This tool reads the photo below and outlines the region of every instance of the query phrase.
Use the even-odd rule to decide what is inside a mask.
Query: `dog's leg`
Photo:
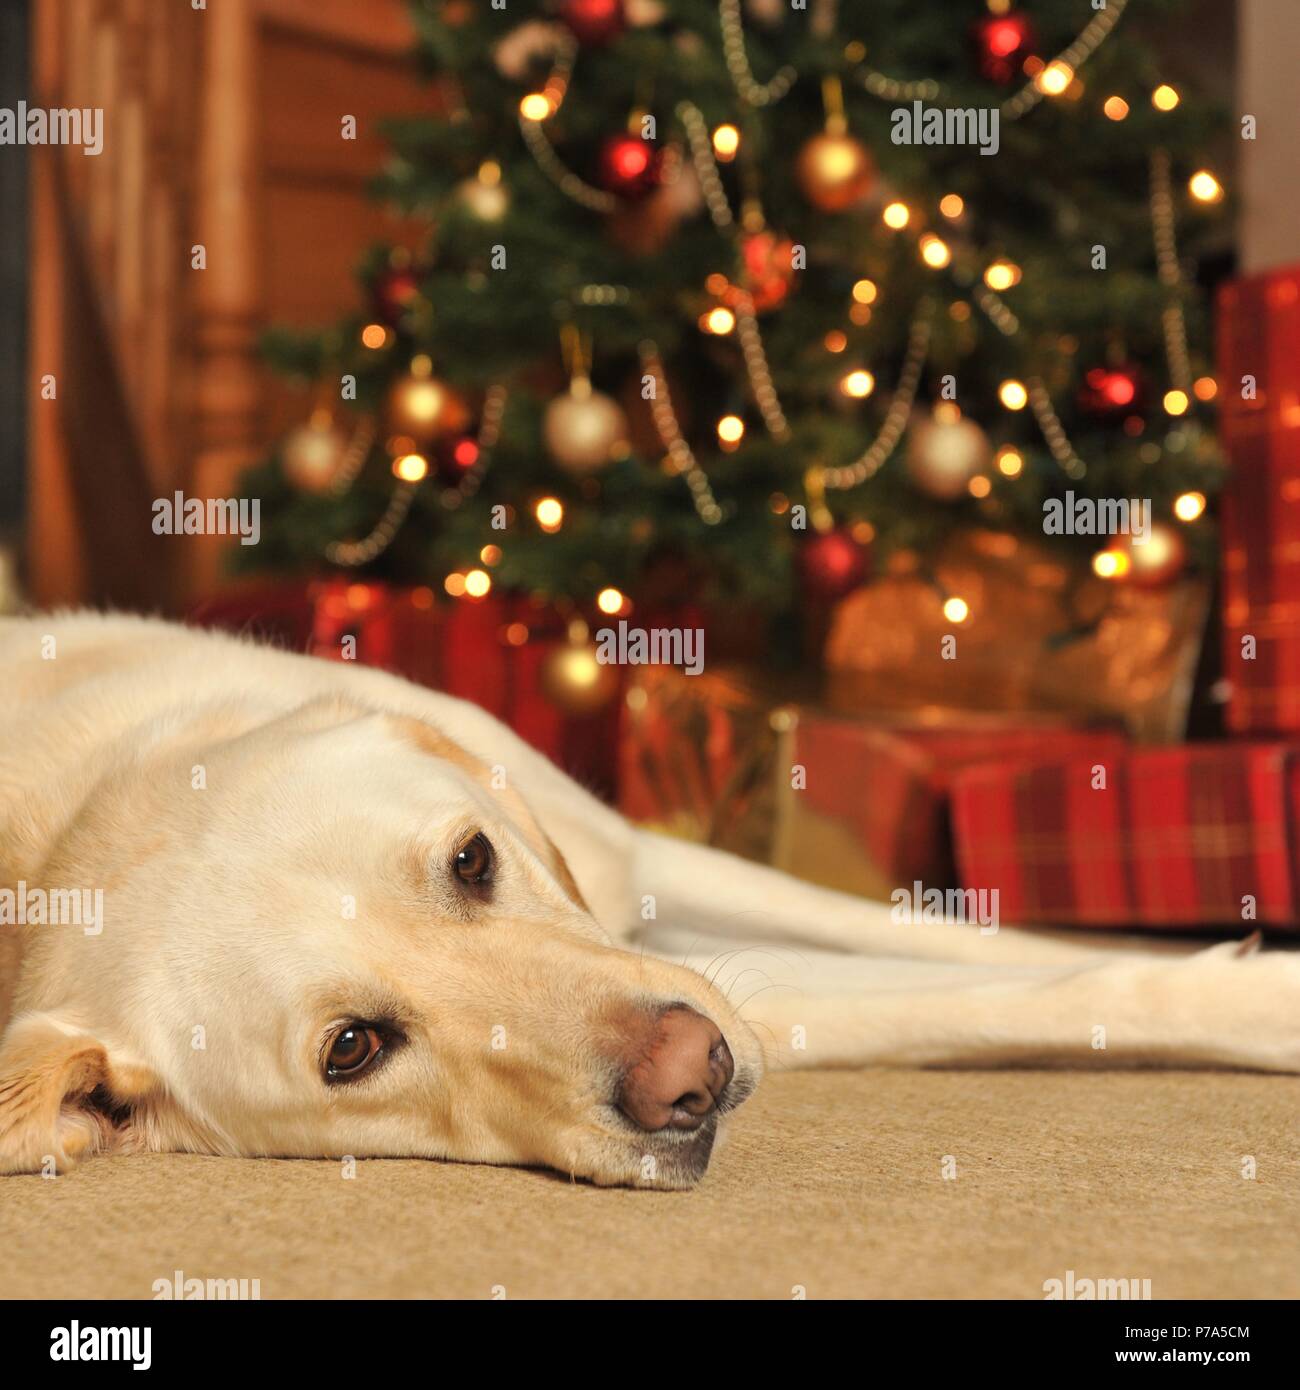
[[[806,884],[788,875],[712,849],[638,830],[634,835],[634,868],[632,883],[643,924],[651,920],[668,928],[730,938],[735,943],[804,944],[865,955],[981,964],[1080,964],[1111,957],[1121,949],[1182,953],[1188,949],[1179,942],[1136,942],[1109,933],[1085,944],[1056,935],[1005,928],[984,934],[976,925],[936,923],[901,923],[894,920],[890,906]]]
[[[1254,952],[1252,943],[1218,945],[1182,959],[1124,956],[1085,966],[969,966],[917,961],[857,960],[813,949],[731,948],[711,941],[688,955],[686,962],[712,979],[756,1030],[774,1066],[806,1067],[885,1065],[1233,1067],[1269,1071],[1300,1072],[1300,952]],[[670,950],[686,937],[661,943]]]

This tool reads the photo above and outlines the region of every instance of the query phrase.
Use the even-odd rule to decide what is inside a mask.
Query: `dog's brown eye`
[[[484,885],[489,877],[493,861],[493,853],[491,845],[482,834],[477,834],[458,851],[453,862],[453,867],[456,877],[463,883],[470,885]]]
[[[383,1039],[377,1028],[353,1023],[335,1037],[327,1056],[327,1074],[331,1079],[353,1076],[365,1069],[379,1054],[383,1047]]]

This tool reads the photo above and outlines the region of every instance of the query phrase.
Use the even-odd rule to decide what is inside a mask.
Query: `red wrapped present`
[[[950,795],[955,777],[965,768],[993,763],[1004,768],[1021,767],[1070,754],[1096,759],[1119,759],[1129,742],[1118,730],[1085,728],[1044,719],[968,714],[951,726],[883,726],[801,710],[791,721],[777,776],[790,781],[792,768],[805,768],[806,786],[778,799],[779,814],[773,863],[804,875],[812,864],[818,881],[833,887],[886,899],[895,888],[919,881],[930,887],[947,887],[957,883],[950,823]]]
[[[1225,671],[1232,685],[1227,722],[1233,731],[1263,733],[1300,730],[1300,266],[1234,281],[1219,296],[1219,368],[1222,435],[1232,465],[1222,501]]]
[[[352,660],[379,667],[482,706],[592,790],[612,800],[617,786],[618,673],[611,679],[609,696],[598,709],[566,708],[547,687],[547,664],[568,640],[563,619],[552,609],[525,596],[492,593],[483,598],[438,603],[431,589],[398,587],[379,581],[329,579],[302,586],[261,586],[228,594],[194,612],[193,622],[273,637],[283,645],[333,660]]]
[[[987,766],[960,772],[953,785],[952,810],[958,865],[962,887],[998,891],[1000,920],[1004,923],[1173,928],[1240,926],[1244,922],[1293,929],[1298,924],[1292,804],[1296,750],[1277,743],[1223,743],[1131,752],[1115,759],[1074,758],[1020,768]]]

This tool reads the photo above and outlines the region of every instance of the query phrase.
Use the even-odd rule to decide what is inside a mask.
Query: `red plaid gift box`
[[[1025,768],[981,767],[960,773],[953,786],[952,806],[957,858],[963,887],[999,891],[999,916],[1004,923],[1089,925],[1111,927],[1194,927],[1239,925],[1245,920],[1292,930],[1297,924],[1293,796],[1300,797],[1294,749],[1277,743],[1224,743],[1132,752],[1115,759],[1070,759]],[[1105,769],[1104,786],[1095,785],[1098,767]],[[1247,900],[1254,901],[1254,918],[1244,912]]]
[[[950,824],[950,795],[954,779],[962,769],[994,762],[1003,767],[1022,767],[1066,754],[1117,760],[1129,744],[1119,731],[1082,728],[1045,721],[1012,724],[1002,716],[962,715],[959,727],[882,727],[802,710],[792,724],[778,777],[790,778],[790,767],[805,768],[806,787],[782,798],[773,863],[805,875],[809,864],[817,866],[816,877],[831,886],[885,898],[897,887],[918,881],[941,888],[956,883]]]
[[[1232,466],[1222,501],[1225,669],[1233,689],[1228,711],[1228,726],[1239,733],[1300,730],[1300,267],[1241,279],[1225,287],[1219,297],[1219,368],[1222,433]],[[1253,639],[1254,656],[1242,654],[1245,638]],[[1243,400],[1244,382],[1255,385]]]

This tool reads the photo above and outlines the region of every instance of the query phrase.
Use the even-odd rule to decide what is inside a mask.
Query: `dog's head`
[[[62,1170],[84,1153],[108,1148],[313,1157],[411,1156],[546,1166],[604,1184],[689,1185],[706,1170],[720,1118],[750,1093],[760,1072],[759,1046],[724,998],[696,973],[612,946],[587,909],[565,861],[510,784],[510,768],[484,766],[424,722],[325,700],[234,736],[199,745],[166,736],[135,765],[101,782],[39,874],[48,885],[104,887],[104,924],[94,935],[73,926],[28,926],[14,1015],[0,1043],[0,1171]]]

